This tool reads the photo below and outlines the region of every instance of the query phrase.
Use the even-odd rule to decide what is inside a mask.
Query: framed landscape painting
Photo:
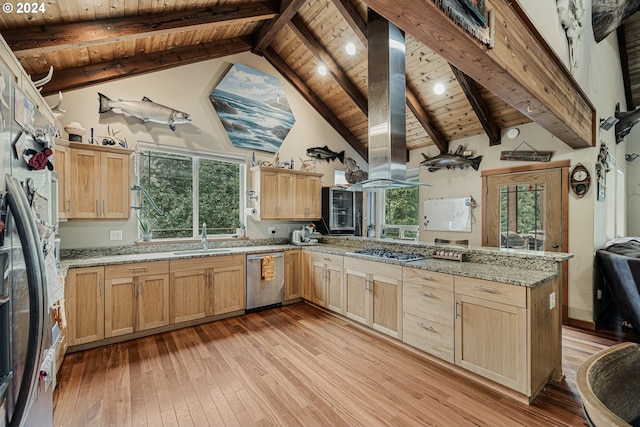
[[[276,153],[295,122],[294,118],[281,85],[278,79],[249,67],[236,63],[229,70],[210,95],[209,98],[221,121],[232,143],[236,147]]]

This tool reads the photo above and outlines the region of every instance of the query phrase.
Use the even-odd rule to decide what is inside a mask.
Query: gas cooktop
[[[364,249],[356,250],[352,252],[347,252],[346,255],[356,255],[365,257],[373,259],[391,259],[396,261],[405,262],[414,261],[424,259],[429,257],[423,255],[398,251],[393,251],[385,249],[379,248],[373,248],[369,249]]]

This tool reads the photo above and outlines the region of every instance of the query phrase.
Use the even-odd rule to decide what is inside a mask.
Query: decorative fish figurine
[[[144,123],[151,122],[162,124],[168,124],[172,131],[175,131],[175,125],[187,123],[191,121],[189,114],[152,102],[149,98],[145,97],[140,101],[125,101],[121,100],[115,101],[98,92],[100,102],[99,113],[104,113],[112,110],[117,113],[135,117],[139,119]]]
[[[313,147],[306,150],[307,155],[321,160],[325,160],[328,162],[332,160],[338,159],[341,163],[345,163],[344,162],[345,151],[338,153],[331,150],[326,145],[323,147]]]
[[[443,168],[450,169],[454,169],[458,167],[463,169],[467,166],[471,166],[474,170],[478,170],[482,157],[480,156],[473,158],[466,157],[459,154],[444,153],[434,157],[430,158],[423,153],[422,154],[425,160],[420,163],[421,166],[427,167],[429,172],[433,172]]]

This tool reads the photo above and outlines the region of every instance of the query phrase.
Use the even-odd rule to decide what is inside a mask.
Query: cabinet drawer
[[[456,294],[460,294],[482,299],[524,308],[526,308],[527,291],[526,287],[482,280],[458,276],[455,279],[455,290]]]
[[[170,261],[170,268],[171,272],[180,271],[184,271],[204,269],[210,268],[225,267],[237,265],[245,265],[245,255],[215,255],[213,256],[209,256],[185,259],[173,260]]]
[[[314,261],[318,262],[318,261],[326,263],[331,266],[335,266],[341,268],[343,264],[343,256],[339,255],[330,254],[322,253],[314,253],[313,256]]]
[[[454,363],[454,329],[435,322],[431,322],[418,316],[405,312],[403,318],[403,342],[416,348],[440,358],[450,363]]]
[[[403,287],[403,308],[405,313],[410,313],[421,317],[450,327],[454,327],[454,297],[453,292],[444,290],[434,287],[421,285],[408,282],[404,282]]]
[[[111,265],[105,267],[105,277],[107,280],[111,279],[145,275],[152,274],[167,274],[169,271],[169,261],[156,261],[152,262],[145,262]]]
[[[426,270],[408,267],[404,266],[403,269],[403,281],[421,285],[426,285],[431,287],[453,292],[454,282],[453,275],[442,273],[434,272]]]

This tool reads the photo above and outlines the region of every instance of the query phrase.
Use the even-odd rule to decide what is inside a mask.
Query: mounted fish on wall
[[[281,85],[278,79],[249,67],[236,63],[228,71],[210,95],[209,99],[217,113],[233,145],[237,147],[276,153],[282,143],[295,123],[295,119]]]
[[[419,165],[427,167],[429,172],[434,172],[444,168],[452,170],[458,168],[463,169],[468,166],[470,166],[477,171],[483,156],[478,156],[474,158],[470,156],[465,156],[463,147],[461,144],[457,149],[455,153],[442,153],[434,157],[429,157],[422,152],[424,159]]]
[[[171,130],[175,131],[177,124],[183,124],[191,121],[189,114],[152,102],[149,98],[145,97],[140,101],[136,101],[112,100],[108,97],[98,92],[100,102],[99,107],[99,113],[102,114],[111,111],[115,113],[121,114],[138,118],[144,123],[151,122],[161,124],[168,124]]]

